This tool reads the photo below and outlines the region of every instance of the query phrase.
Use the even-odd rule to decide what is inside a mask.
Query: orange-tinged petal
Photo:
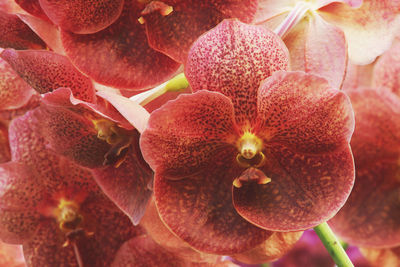
[[[395,247],[393,248],[380,249],[368,248],[361,248],[360,250],[363,256],[370,262],[373,267],[381,267],[400,266],[400,247]]]
[[[318,12],[324,19],[341,28],[344,32],[348,43],[349,57],[353,63],[362,65],[371,63],[377,57],[387,50],[390,46],[394,37],[398,30],[400,25],[400,4],[398,1],[386,0],[364,0],[360,8],[353,8],[347,4],[339,3],[333,3],[318,10]]]
[[[341,29],[324,21],[318,14],[312,15],[307,16],[285,36],[284,41],[289,50],[291,61],[291,69],[303,71],[323,77],[327,80],[333,88],[339,89],[343,81],[346,70],[347,62],[347,47],[345,37]]]

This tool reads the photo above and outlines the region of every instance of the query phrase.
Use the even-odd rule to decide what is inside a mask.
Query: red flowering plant
[[[345,202],[354,182],[354,166],[349,144],[354,125],[352,110],[348,99],[344,93],[330,87],[326,80],[299,72],[288,72],[288,57],[286,48],[276,35],[262,27],[250,26],[232,20],[226,20],[197,40],[192,47],[185,65],[185,73],[195,94],[181,96],[153,112],[140,141],[143,156],[155,172],[154,192],[157,207],[162,219],[173,232],[196,249],[212,253],[232,254],[251,249],[265,240],[275,231],[295,231],[311,228],[332,217]]]

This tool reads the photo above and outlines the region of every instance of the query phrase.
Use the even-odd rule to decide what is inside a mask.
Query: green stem
[[[353,263],[351,261],[341,245],[340,241],[338,240],[326,222],[325,222],[313,228],[315,231],[333,259],[337,265],[339,267],[354,267]]]

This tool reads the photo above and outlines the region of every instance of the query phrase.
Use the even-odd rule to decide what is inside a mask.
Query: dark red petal
[[[182,177],[202,171],[214,158],[214,152],[225,149],[236,151],[235,144],[236,140],[235,136],[236,132],[234,121],[233,109],[231,101],[221,93],[201,91],[196,93],[187,95],[181,95],[175,100],[169,102],[151,114],[148,126],[142,135],[140,144],[144,159],[147,161],[152,169],[158,172],[166,172],[171,179],[178,179]],[[233,152],[234,158],[237,152]]]
[[[312,75],[301,72],[277,72],[264,82],[259,91],[258,98],[258,120],[259,124],[257,127],[260,137],[263,137],[267,147],[269,143],[279,143],[287,145],[295,151],[307,154],[329,153],[334,151],[335,149],[347,146],[354,128],[354,117],[350,102],[347,96],[342,92],[336,89],[332,89],[326,80],[317,76]]]
[[[399,171],[400,145],[400,99],[388,90],[365,89],[349,91],[355,113],[356,119],[356,127],[351,142],[356,168],[356,179],[354,188],[348,200],[342,209],[331,221],[331,225],[336,233],[345,241],[360,246],[383,247],[400,245],[400,217],[398,212],[400,203],[399,195],[400,191]]]
[[[324,21],[319,15],[315,14],[305,18],[285,36],[284,40],[289,50],[291,58],[291,69],[303,71],[323,77],[327,80],[333,88],[340,89],[346,71],[347,61],[347,45],[343,31],[339,28]]]
[[[320,154],[296,152],[282,145],[273,145],[266,150],[265,154],[267,163],[261,168],[265,175],[271,179],[269,183],[262,185],[255,183],[244,183],[242,187],[233,189],[233,199],[235,207],[239,214],[255,225],[273,231],[297,231],[311,228],[333,217],[344,204],[352,188],[354,181],[354,165],[349,145],[340,147],[335,150]]]
[[[171,180],[164,176],[156,174],[154,188],[156,203],[160,216],[170,230],[197,250],[208,253],[219,254],[233,254],[243,252],[255,247],[267,239],[272,233],[261,229],[249,223],[236,212],[232,204],[232,194],[231,194],[233,178],[237,176],[238,169],[230,169],[235,162],[235,151],[224,149],[218,153],[214,152],[214,162],[204,167],[201,172],[194,173],[180,180]]]
[[[152,198],[140,223],[145,229],[147,234],[157,243],[167,250],[171,252],[175,255],[183,259],[186,259],[193,262],[217,262],[218,255],[203,253],[198,251],[194,249],[185,242],[170,231],[165,224],[161,219],[155,205],[154,198]]]
[[[48,18],[42,9],[40,5],[39,0],[15,0],[16,3],[22,8],[30,14],[45,20],[49,20]]]
[[[117,168],[113,166],[108,166],[104,168],[92,170],[95,179],[104,192],[120,209],[126,213],[134,224],[137,225],[145,212],[146,207],[152,194],[151,188],[152,186],[153,173],[141,156],[138,144],[138,138],[136,137],[131,146],[128,148],[127,155],[123,163]]]
[[[48,51],[35,51],[31,50],[25,51],[18,51],[10,49],[6,49],[1,53],[1,57],[9,63],[16,72],[36,90],[40,93],[50,92],[60,87],[69,87],[77,98],[90,102],[95,102],[94,88],[91,80],[78,71],[71,63],[67,57]]]
[[[0,120],[0,163],[3,163],[9,161],[11,158],[9,143],[8,136],[8,126]]]
[[[12,162],[0,164],[0,239],[5,242],[17,244],[29,239],[35,232],[39,224],[40,216],[35,207],[36,203],[40,200],[41,189],[35,181],[30,179],[33,177],[28,168],[25,165]]]
[[[46,45],[26,24],[19,19],[17,15],[13,14],[8,14],[0,10],[0,47],[4,48],[27,49],[45,49]]]
[[[287,49],[279,37],[270,31],[260,26],[249,25],[233,20],[225,20],[216,27],[198,39],[191,48],[185,68],[185,74],[194,92],[203,89],[220,92],[231,98],[235,109],[236,118],[239,124],[256,116],[256,99],[257,91],[261,81],[269,76],[274,72],[278,70],[287,70],[289,62]]]
[[[107,0],[95,1],[73,0],[56,1],[52,0],[39,0],[41,8],[51,20],[62,29],[68,31],[80,34],[86,34],[98,32],[112,24],[120,15],[123,7],[124,0]]]
[[[396,94],[400,97],[400,79],[399,75],[400,67],[400,41],[396,40],[391,48],[380,57],[377,61],[374,67],[373,72],[373,86],[378,88],[381,87],[386,87]]]
[[[81,35],[62,31],[62,40],[66,53],[74,64],[82,71],[99,83],[119,88],[134,89],[143,89],[155,86],[170,78],[175,72],[179,68],[179,64],[168,57],[154,50],[148,46],[144,26],[139,23],[137,19],[140,17],[140,11],[143,6],[137,2],[125,1],[124,8],[120,17],[117,21],[107,28],[95,34]]]
[[[236,0],[226,1],[222,0],[204,1],[190,0],[188,1],[151,1],[148,5],[142,12],[145,22],[147,34],[150,46],[157,50],[162,52],[179,62],[185,62],[190,47],[193,43],[200,35],[216,26],[220,22],[224,19],[229,18],[238,18],[244,22],[251,22],[257,8],[257,1],[251,0],[240,1]],[[172,12],[167,15],[164,14],[168,8],[173,8]]]
[[[238,254],[233,255],[232,257],[237,260],[244,263],[249,264],[260,264],[273,261],[280,258],[290,250],[291,250],[300,238],[304,232],[300,231],[301,232],[294,232],[282,233],[276,232],[272,234],[269,238],[260,245],[248,251]]]
[[[18,75],[7,62],[0,58],[0,110],[7,109],[14,109],[19,108],[26,104],[35,92],[23,79],[18,76]]]

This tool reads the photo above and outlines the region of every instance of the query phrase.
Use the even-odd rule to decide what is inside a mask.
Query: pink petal
[[[269,76],[274,72],[278,70],[286,70],[289,64],[288,51],[278,36],[263,27],[244,24],[234,20],[225,20],[216,27],[198,39],[191,48],[185,68],[185,74],[194,92],[203,89],[220,92],[229,97],[232,101],[235,108],[235,115],[238,123],[243,123],[243,121],[254,117],[256,113],[256,98],[257,90],[261,81]]]
[[[19,108],[26,104],[35,92],[23,79],[18,76],[18,75],[7,62],[0,58],[0,110],[5,109],[14,109]]]
[[[369,87],[372,85],[373,71],[374,67],[374,63],[373,63],[366,65],[356,65],[352,63],[349,60],[345,77],[342,87],[345,90],[349,90],[358,88],[359,87]]]
[[[17,15],[13,14],[8,14],[0,10],[0,47],[6,48],[25,49],[45,49],[46,45],[26,24],[19,19]]]
[[[398,214],[400,188],[398,177],[399,172],[400,144],[400,99],[388,90],[366,89],[358,89],[349,92],[355,113],[356,127],[351,142],[356,168],[356,179],[353,191],[345,205],[331,221],[332,228],[342,239],[358,246],[384,247],[400,245],[400,218]]]
[[[68,56],[74,64],[83,72],[98,82],[102,84],[120,88],[135,90],[148,88],[160,84],[171,77],[179,67],[179,64],[168,57],[154,50],[148,46],[144,27],[138,21],[141,8],[143,8],[142,4],[126,1],[121,15],[117,21],[107,28],[97,33],[85,35],[80,35],[62,31],[62,41]]]
[[[300,70],[323,77],[328,80],[332,87],[339,89],[343,81],[346,70],[347,62],[347,47],[345,37],[341,29],[324,21],[318,14],[314,16],[309,16],[305,18],[285,36],[284,40],[289,50],[291,58],[291,64],[292,70]]]
[[[18,51],[10,49],[6,49],[1,53],[1,57],[8,62],[17,73],[36,90],[40,93],[50,92],[60,87],[70,87],[75,96],[80,99],[90,102],[94,102],[95,100],[94,89],[91,80],[78,71],[71,63],[67,57],[48,51],[36,51],[32,50],[24,51]]]
[[[399,75],[400,67],[400,42],[398,39],[390,49],[383,54],[377,61],[374,67],[373,72],[373,78],[372,85],[377,88],[383,87],[387,88],[400,97],[400,79]]]
[[[257,7],[257,1],[251,0],[240,1],[236,0],[232,0],[228,1],[224,0],[202,1],[191,0],[189,1],[179,1],[173,0],[171,1],[153,1],[149,3],[142,13],[145,22],[147,34],[150,46],[156,50],[164,53],[179,62],[185,62],[190,47],[193,43],[200,35],[214,27],[225,18],[237,18],[244,22],[251,23]],[[173,10],[170,14],[168,8]]]
[[[74,33],[83,34],[95,33],[107,27],[117,20],[122,11],[124,0],[107,0],[97,1],[69,0],[60,1],[44,0],[39,0],[40,5],[45,13],[50,19],[52,21],[62,29],[66,31],[69,31]]]
[[[399,15],[400,5],[397,1],[385,0],[364,0],[360,8],[353,8],[346,4],[338,3],[333,3],[318,10],[319,14],[326,20],[339,27],[344,31],[349,48],[349,58],[353,63],[362,65],[370,63],[389,48],[393,40],[395,34],[399,28],[400,19]]]
[[[39,0],[15,0],[15,1],[19,6],[30,14],[34,15],[35,16],[44,20],[49,20],[48,18],[42,9],[40,5]]]

